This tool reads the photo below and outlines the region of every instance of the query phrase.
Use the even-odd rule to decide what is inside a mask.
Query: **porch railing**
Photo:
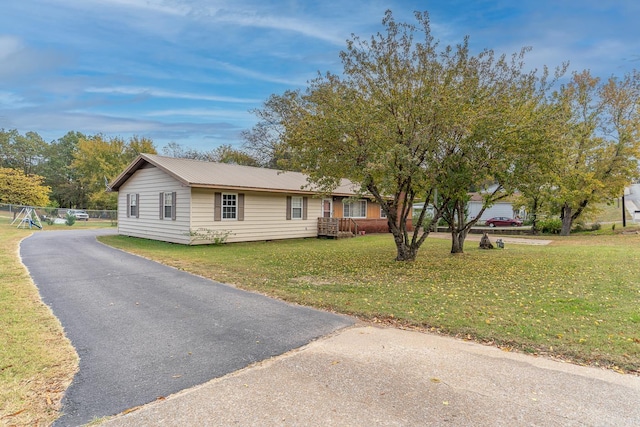
[[[355,220],[351,218],[328,218],[320,217],[318,220],[318,236],[331,237],[337,238],[342,237],[350,237],[358,234],[358,226]]]

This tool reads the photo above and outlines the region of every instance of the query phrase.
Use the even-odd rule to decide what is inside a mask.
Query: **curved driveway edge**
[[[63,415],[54,426],[76,426],[104,416],[112,415],[219,377],[257,362],[302,346],[317,338],[352,324],[352,319],[300,306],[296,306],[204,279],[101,244],[95,240],[96,235],[115,233],[111,230],[74,230],[35,233],[21,243],[21,256],[44,301],[58,318],[80,357],[80,368],[63,399]]]
[[[640,377],[503,351],[494,347],[419,332],[368,327],[350,328],[312,343],[301,349],[259,364],[109,420],[101,425],[105,427],[198,426],[430,426],[640,426]]]

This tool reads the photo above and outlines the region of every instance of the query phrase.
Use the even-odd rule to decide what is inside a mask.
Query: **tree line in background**
[[[134,136],[128,140],[117,137],[109,138],[102,135],[87,136],[79,132],[71,131],[59,139],[47,143],[36,132],[28,132],[23,135],[16,130],[0,129],[0,203],[87,209],[117,209],[117,194],[106,191],[108,183],[120,174],[139,153],[157,154],[157,149],[151,139]],[[260,166],[259,162],[248,154],[225,144],[210,151],[203,151],[185,148],[174,141],[163,148],[163,154],[169,156],[256,166]]]

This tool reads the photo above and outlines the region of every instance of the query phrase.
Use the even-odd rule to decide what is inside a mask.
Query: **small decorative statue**
[[[484,232],[479,245],[480,249],[492,249],[494,248],[490,240],[487,232]]]

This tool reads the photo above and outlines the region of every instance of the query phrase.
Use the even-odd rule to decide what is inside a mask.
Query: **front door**
[[[332,216],[332,199],[330,199],[324,198],[322,202],[322,217],[327,218],[331,218]]]

